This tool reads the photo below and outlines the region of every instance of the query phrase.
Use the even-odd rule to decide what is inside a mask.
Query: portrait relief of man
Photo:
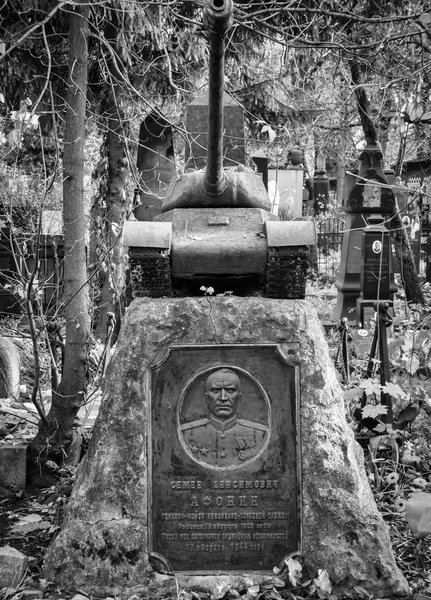
[[[180,434],[189,453],[198,461],[213,467],[225,467],[241,465],[257,456],[260,452],[268,439],[269,429],[266,424],[238,418],[238,409],[241,403],[247,402],[247,398],[243,398],[241,380],[234,370],[227,368],[221,368],[210,374],[206,379],[204,396],[207,412],[207,417],[180,424]]]

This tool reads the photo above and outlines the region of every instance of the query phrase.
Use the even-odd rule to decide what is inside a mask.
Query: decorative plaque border
[[[150,366],[150,390],[148,439],[148,541],[150,560],[156,570],[163,573],[206,574],[257,572],[269,573],[291,555],[301,552],[302,536],[302,517],[300,430],[300,384],[297,341],[285,344],[173,345]]]

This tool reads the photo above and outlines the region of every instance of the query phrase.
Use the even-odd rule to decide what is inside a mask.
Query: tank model
[[[241,166],[223,168],[223,111],[225,38],[233,19],[233,0],[203,0],[203,23],[208,33],[210,48],[207,164],[205,169],[179,175],[171,181],[162,204],[162,213],[150,222],[127,221],[123,233],[123,244],[129,248],[130,279],[133,297],[146,296],[196,295],[199,289],[212,287],[218,293],[232,292],[238,295],[260,294],[275,298],[303,298],[305,293],[305,280],[308,267],[308,247],[316,242],[314,223],[307,221],[281,221],[271,210],[271,202],[261,177],[252,168]]]

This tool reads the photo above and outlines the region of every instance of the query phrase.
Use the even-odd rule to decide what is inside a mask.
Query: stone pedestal
[[[408,587],[394,560],[387,528],[373,500],[363,465],[363,454],[345,420],[342,393],[317,314],[306,301],[229,297],[135,300],[129,307],[109,369],[101,406],[88,451],[80,468],[62,528],[46,555],[45,573],[59,588],[84,589],[89,594],[127,598],[136,593],[146,598],[177,597],[177,590],[212,591],[217,583],[245,575],[257,584],[292,553],[301,557],[306,578],[316,577],[319,569],[327,569],[335,594],[354,593],[357,585],[377,597],[407,596]],[[214,408],[219,392],[233,409]]]

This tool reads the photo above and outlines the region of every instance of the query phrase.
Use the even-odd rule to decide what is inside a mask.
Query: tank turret
[[[233,0],[205,0],[203,7],[203,23],[209,38],[209,63],[208,132],[207,165],[205,170],[185,173],[182,177],[173,179],[169,188],[162,206],[162,213],[178,208],[259,208],[269,211],[271,207],[268,195],[260,178],[256,176],[253,170],[242,165],[228,169],[223,169],[223,152],[224,112],[223,100],[224,92],[224,71],[225,37],[231,27],[233,19]]]
[[[233,20],[233,0],[203,0],[203,22],[208,35],[210,48],[207,164],[204,170],[184,173],[171,181],[162,205],[162,213],[151,222],[127,222],[124,227],[123,242],[129,249],[130,271],[133,296],[167,296],[177,293],[195,294],[202,285],[215,288],[216,293],[231,291],[237,294],[261,293],[269,297],[284,298],[304,298],[309,246],[315,243],[314,223],[308,221],[282,222],[271,211],[271,203],[261,177],[252,169],[243,165],[227,168],[223,168],[223,111],[225,39]]]

